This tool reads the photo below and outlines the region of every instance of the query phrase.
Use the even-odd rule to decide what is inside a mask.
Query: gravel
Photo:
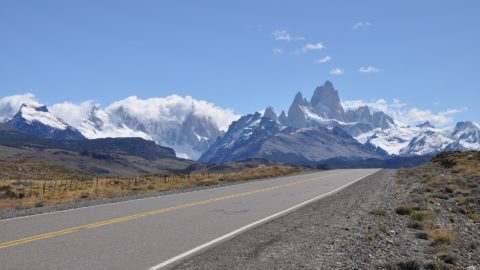
[[[395,213],[395,207],[408,200],[409,193],[395,181],[395,170],[383,170],[332,195],[284,216],[253,229],[232,239],[191,257],[170,268],[175,269],[427,269],[438,266],[438,262],[425,260],[424,253],[428,253],[431,248],[430,241],[419,237],[420,230],[412,228],[410,218]],[[478,250],[469,257],[477,259],[461,262],[465,267],[479,264],[479,254]]]

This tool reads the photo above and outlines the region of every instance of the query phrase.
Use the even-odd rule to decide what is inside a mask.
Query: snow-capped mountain
[[[401,149],[399,154],[403,156],[420,155],[425,155],[432,154],[440,152],[454,141],[441,132],[435,131],[431,129],[426,129],[428,130],[423,130],[409,142],[407,146]]]
[[[381,158],[383,154],[366,145],[361,144],[341,129],[336,127],[329,129],[322,127],[310,127],[298,128],[285,126],[280,123],[277,116],[273,112],[271,108],[267,108],[264,114],[256,113],[247,115],[232,123],[227,133],[220,137],[209,150],[202,155],[199,161],[210,163],[221,163],[231,161],[237,161],[252,158],[260,158],[290,163],[303,163],[314,162],[336,157],[361,158]]]
[[[151,136],[142,131],[136,131],[131,129],[127,127],[121,123],[113,124],[108,113],[96,106],[93,106],[90,111],[81,122],[78,129],[83,135],[89,139],[103,138],[110,137],[114,138],[117,137],[137,137],[142,138],[148,140],[153,140]]]
[[[476,150],[480,151],[480,125],[476,123],[469,121],[464,122],[458,122],[452,132],[450,136],[454,141],[455,139],[455,144],[449,146],[449,149],[454,150]]]
[[[296,94],[287,112],[275,113],[273,107],[268,107],[261,113],[247,115],[239,119],[231,110],[223,109],[205,101],[174,95],[163,98],[140,99],[134,96],[115,102],[106,107],[102,108],[89,102],[74,104],[67,102],[46,107],[37,102],[32,94],[19,95],[0,98],[0,122],[9,124],[20,130],[39,136],[53,138],[71,138],[140,137],[174,149],[179,157],[195,159],[222,161],[234,158],[254,156],[271,157],[276,153],[287,159],[291,153],[295,159],[317,160],[326,157],[348,154],[359,157],[358,151],[365,151],[365,157],[391,155],[407,156],[428,155],[447,150],[480,150],[480,126],[472,122],[460,122],[453,128],[437,128],[428,122],[412,127],[395,120],[385,112],[373,109],[367,106],[360,106],[353,109],[344,109],[339,94],[331,82],[327,81],[324,85],[317,87],[310,99],[306,99],[300,92]],[[340,143],[351,146],[354,151],[349,153]],[[343,135],[352,137],[361,147],[353,143]],[[339,136],[344,138],[339,141],[335,141],[332,136]],[[296,146],[301,152],[287,145],[286,142]],[[328,148],[321,148],[321,142],[328,144]],[[309,154],[309,150],[317,152]],[[300,140],[305,146],[301,147]]]
[[[364,106],[354,110],[345,111],[341,104],[338,92],[329,80],[324,85],[316,88],[310,102],[303,98],[302,93],[297,93],[288,111],[288,115],[283,124],[290,126],[299,128],[304,127],[338,127],[343,129],[353,136],[369,131],[375,128],[387,128],[395,124],[393,119],[381,111],[372,113],[368,107]]]
[[[29,94],[16,95],[0,98],[0,123],[4,123],[11,119],[19,110],[23,104],[27,105],[31,107],[39,107],[43,105],[37,102],[32,94],[28,93]]]
[[[17,113],[6,123],[19,131],[21,131],[37,137],[57,139],[71,139],[76,140],[85,138],[80,132],[66,123],[61,119],[52,114],[47,108],[46,106],[35,106],[24,104],[23,103]]]
[[[226,134],[220,137],[206,153],[199,160],[206,162],[222,162],[244,158],[259,157],[285,161],[299,160],[310,161],[316,161],[333,157],[352,157],[356,158],[381,157],[387,155],[412,156],[433,154],[446,150],[459,150],[480,149],[479,138],[479,126],[471,122],[459,122],[454,130],[437,128],[428,121],[415,127],[406,126],[396,122],[392,117],[381,111],[371,111],[368,106],[361,106],[353,110],[345,110],[342,106],[338,92],[328,80],[324,85],[316,88],[309,102],[301,93],[297,93],[287,113],[283,111],[279,115],[275,114],[272,107],[267,107],[263,114],[257,113],[244,116],[240,120],[233,122]],[[352,143],[349,139],[356,141],[363,149]],[[338,137],[345,139],[341,143],[337,141]],[[349,150],[342,147],[348,145]],[[326,149],[320,146],[326,144]]]
[[[208,103],[195,100],[190,97],[183,98],[176,96],[171,96],[164,99],[159,98],[146,100],[140,100],[135,97],[127,98],[126,100],[115,102],[106,109],[111,121],[115,126],[127,129],[150,136],[154,140],[164,146],[172,147],[176,152],[179,157],[197,160],[223,132],[219,126],[219,117],[224,117],[227,112]]]
[[[34,112],[23,112],[27,118],[35,116],[39,123],[46,122],[46,112],[51,121],[46,126],[57,124],[58,129],[69,127],[65,130],[77,131],[89,139],[112,137],[138,137],[149,140],[153,140],[160,145],[175,149],[177,156],[190,159],[198,159],[209,147],[228,127],[231,122],[238,118],[231,110],[218,107],[213,104],[190,97],[182,97],[173,95],[163,98],[140,99],[133,96],[113,103],[105,108],[101,108],[90,102],[75,104],[67,102],[52,105],[48,109],[44,108],[47,112],[38,111]],[[41,107],[32,94],[25,94],[0,98],[0,122],[10,121],[15,124],[19,117],[13,118],[23,103],[28,104],[27,108]]]
[[[430,155],[438,153],[442,151],[451,151],[480,150],[480,129],[478,124],[471,122],[458,122],[454,129],[448,128],[440,129],[435,127],[428,121],[415,127],[395,125],[387,129],[377,129],[358,135],[356,138],[359,142],[372,144],[383,149],[392,155],[410,156],[421,155]]]

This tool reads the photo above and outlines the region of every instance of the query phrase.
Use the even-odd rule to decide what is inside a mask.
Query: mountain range
[[[327,80],[325,84],[316,88],[311,98],[307,100],[300,92],[296,94],[287,112],[283,111],[278,115],[270,105],[262,113],[256,112],[238,118],[230,111],[224,110],[204,101],[199,101],[189,97],[172,96],[142,100],[134,96],[115,102],[103,109],[96,105],[87,106],[80,114],[71,113],[71,109],[67,103],[48,107],[39,103],[30,96],[22,99],[0,100],[0,122],[18,131],[35,137],[56,140],[78,141],[105,138],[137,137],[173,149],[176,156],[208,163],[222,163],[257,158],[282,162],[303,164],[331,159],[353,159],[360,160],[399,157],[430,156],[441,151],[466,150],[480,150],[480,126],[473,122],[459,122],[452,128],[438,128],[428,122],[413,127],[401,124],[384,112],[371,110],[368,106],[362,106],[355,109],[344,109],[339,94],[331,82]]]
[[[179,158],[197,160],[226,129],[231,121],[237,118],[231,111],[219,108],[208,102],[196,100],[190,97],[181,97],[174,95],[164,98],[154,98],[143,100],[136,97],[130,97],[113,103],[104,109],[92,104],[86,108],[81,108],[81,113],[71,102],[48,107],[36,101],[33,96],[28,94],[0,100],[0,122],[6,123],[21,131],[37,137],[56,139],[96,139],[100,138],[137,137],[156,142],[163,146],[173,148]]]
[[[317,162],[333,158],[354,159],[367,159],[372,158],[387,159],[393,156],[418,156],[433,155],[441,151],[468,150],[480,150],[480,126],[472,122],[458,122],[454,128],[438,129],[428,122],[422,124],[415,127],[406,126],[396,122],[393,118],[381,111],[372,112],[366,105],[353,110],[344,110],[338,92],[329,80],[324,85],[316,88],[310,100],[305,99],[300,92],[296,94],[287,114],[283,111],[277,116],[272,107],[267,107],[263,114],[256,113],[244,116],[231,124],[226,134],[222,135],[199,160],[203,162],[223,162],[255,157],[276,160],[293,163],[302,163]]]

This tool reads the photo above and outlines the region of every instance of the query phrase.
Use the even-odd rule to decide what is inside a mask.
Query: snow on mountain
[[[417,134],[418,130],[407,127],[402,127],[394,125],[387,129],[377,128],[372,130],[361,134],[355,137],[359,142],[364,144],[369,143],[375,146],[379,147],[384,150],[391,155],[398,155],[402,149],[406,147],[409,143]]]
[[[9,120],[19,111],[20,107],[24,104],[34,107],[38,107],[42,105],[35,100],[34,94],[28,93],[26,94],[9,96],[0,98],[0,123],[5,122]]]
[[[285,123],[290,126],[299,128],[304,127],[325,127],[329,128],[338,127],[343,129],[353,136],[370,131],[376,128],[387,128],[395,124],[392,118],[382,112],[371,112],[368,107],[364,106],[354,110],[345,111],[341,104],[338,92],[330,81],[326,81],[324,85],[316,88],[310,102],[305,99],[299,91],[295,97],[288,111]]]
[[[405,156],[420,155],[435,154],[440,152],[453,142],[453,140],[449,138],[444,134],[431,130],[422,130],[420,134],[416,136],[411,140],[407,146],[400,150],[400,155]]]
[[[66,123],[61,119],[49,112],[46,106],[38,106],[22,104],[18,112],[6,123],[20,131],[30,134],[37,137],[59,139],[84,139],[85,137],[77,130]]]
[[[452,132],[450,136],[453,139],[457,142],[461,149],[457,150],[480,150],[480,125],[476,123],[469,121],[464,122],[458,122]]]
[[[56,129],[63,130],[67,129],[68,125],[61,119],[56,117],[56,116],[49,112],[46,106],[42,106],[36,107],[28,106],[24,103],[20,108],[19,112],[13,117],[22,117],[27,124],[31,124],[36,121],[44,125],[49,126]]]
[[[379,128],[373,130],[359,135],[355,138],[362,143],[370,143],[385,150],[391,155],[401,155],[406,156],[432,154],[442,151],[447,145],[453,142],[449,137],[448,129],[440,129],[436,128],[428,121],[415,127],[395,125],[385,129]]]
[[[142,138],[148,140],[153,140],[151,136],[145,133],[146,132],[132,130],[121,123],[113,124],[108,113],[96,106],[93,106],[90,111],[86,116],[81,122],[77,128],[83,135],[89,139],[103,138],[112,137],[110,138],[121,137],[137,137]]]
[[[141,132],[149,135],[154,140],[162,145],[174,148],[180,157],[192,159],[198,159],[223,132],[234,119],[238,118],[229,110],[223,109],[205,101],[196,100],[191,97],[182,97],[175,95],[164,98],[152,98],[143,100],[136,97],[132,97],[119,101],[113,103],[106,108],[106,112],[110,115],[111,121],[117,125],[121,125],[134,131]]]
[[[44,123],[48,126],[59,128],[69,126],[69,130],[78,130],[87,138],[124,137],[138,137],[154,141],[161,145],[174,148],[178,156],[183,158],[196,159],[227,129],[229,124],[238,117],[231,110],[221,108],[209,102],[194,99],[190,96],[184,97],[173,95],[163,98],[140,99],[134,96],[115,102],[103,109],[89,101],[78,104],[67,102],[52,105],[48,107],[49,112],[33,111],[33,108],[41,106],[32,94],[5,97],[0,99],[0,122],[6,122],[12,119],[23,103],[29,105],[24,110],[22,118],[27,122],[35,117],[35,123]]]
[[[338,91],[329,80],[324,85],[317,87],[309,101],[298,91],[286,114],[283,110],[278,116],[270,106],[261,112],[245,116],[234,122],[238,117],[230,110],[221,108],[205,101],[174,95],[163,98],[140,99],[134,96],[115,102],[103,109],[89,101],[76,104],[66,102],[52,105],[48,109],[37,102],[32,94],[19,95],[0,98],[0,122],[10,122],[29,132],[44,136],[57,136],[59,131],[68,131],[66,136],[76,138],[80,134],[87,138],[124,137],[138,137],[156,142],[161,145],[173,148],[179,157],[197,159],[214,145],[223,142],[222,149],[231,149],[235,143],[236,147],[247,142],[254,149],[252,142],[270,132],[282,132],[286,130],[309,130],[309,128],[325,128],[330,131],[340,128],[369,149],[377,147],[379,152],[384,151],[391,155],[403,155],[408,156],[430,154],[445,150],[480,150],[480,126],[472,122],[460,122],[452,129],[438,129],[429,122],[413,127],[407,126],[394,119],[381,110],[373,110],[367,106],[349,106],[346,110],[342,105]],[[318,131],[326,136],[324,131]],[[264,142],[256,141],[259,145]]]
[[[320,127],[315,127],[299,128],[283,126],[278,120],[273,119],[272,114],[273,110],[268,108],[264,114],[257,113],[246,115],[231,124],[229,130],[214,143],[201,157],[199,161],[210,163],[214,162],[219,163],[233,161],[243,160],[251,158],[259,158],[290,163],[302,163],[315,162],[335,157],[362,158],[379,158],[383,156],[374,149],[359,143],[353,138],[341,129],[335,127],[331,129]]]

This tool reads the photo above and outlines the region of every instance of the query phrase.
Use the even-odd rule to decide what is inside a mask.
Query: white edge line
[[[371,173],[361,177],[353,181],[338,188],[308,200],[289,208],[244,226],[240,228],[210,241],[178,255],[161,263],[156,265],[149,268],[149,270],[158,270],[173,263],[191,255],[203,249],[222,241],[247,230],[258,225],[266,222],[273,219],[297,209],[303,206],[325,197],[330,195],[365,178],[378,172],[383,169],[378,169]]]
[[[314,172],[302,174],[281,176],[279,177],[267,178],[257,179],[249,181],[244,182],[234,183],[230,185],[225,185],[217,187],[205,188],[197,190],[193,190],[184,192],[174,192],[170,194],[163,194],[152,196],[140,198],[130,199],[114,202],[110,202],[102,203],[94,205],[90,205],[79,207],[47,212],[36,214],[31,215],[27,215],[16,217],[4,219],[0,219],[0,223],[9,221],[46,215],[55,214],[64,212],[80,210],[89,208],[104,207],[117,204],[129,203],[130,202],[146,200],[153,199],[160,197],[165,197],[174,195],[187,194],[197,192],[202,192],[212,190],[225,188],[229,187],[233,185],[238,185],[251,184],[257,182],[269,180],[276,180],[276,179],[314,174],[337,171],[339,169],[334,169],[336,170],[331,170]]]

